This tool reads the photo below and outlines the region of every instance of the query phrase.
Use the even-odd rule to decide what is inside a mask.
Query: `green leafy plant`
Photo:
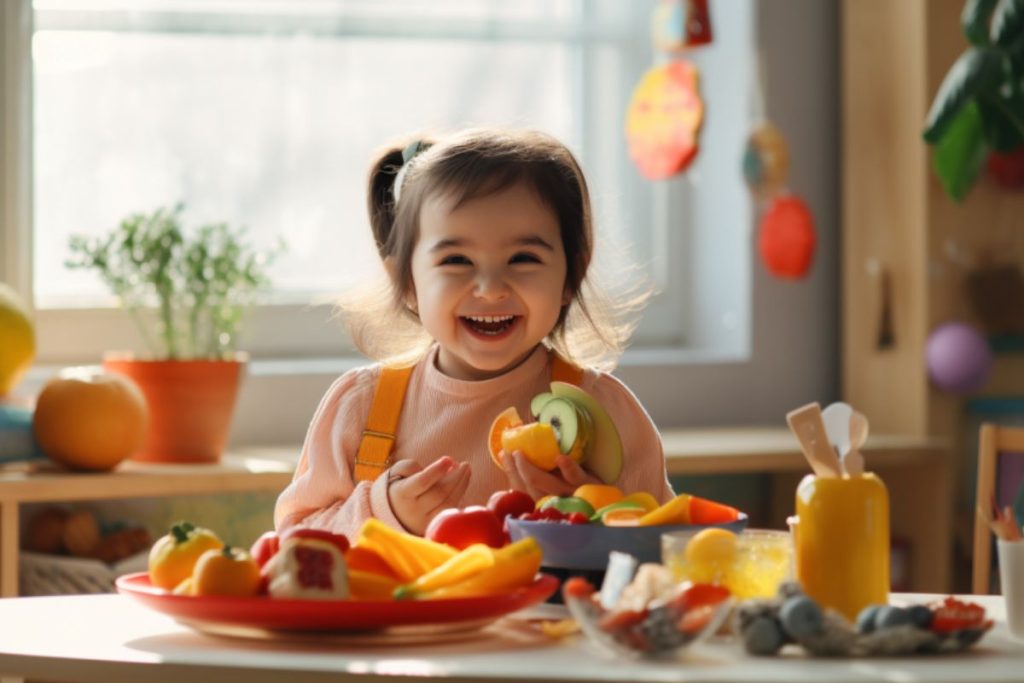
[[[1005,154],[1024,147],[1024,0],[967,0],[961,15],[961,27],[970,44],[951,67],[940,87],[927,117],[923,138],[934,147],[933,165],[948,195],[960,202],[971,188],[990,153]]]
[[[259,251],[248,241],[245,229],[233,229],[223,223],[204,225],[187,235],[181,224],[182,203],[170,209],[160,208],[150,214],[138,213],[127,217],[105,235],[93,238],[72,235],[69,245],[72,256],[65,264],[69,268],[95,270],[135,322],[150,352],[156,357],[166,359],[199,358],[225,358],[233,353],[244,310],[253,303],[257,292],[269,285],[267,269],[283,248],[280,242],[274,250]],[[154,309],[156,335],[152,330]]]

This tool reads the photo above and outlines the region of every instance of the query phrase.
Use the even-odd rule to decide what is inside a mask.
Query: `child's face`
[[[520,363],[551,332],[567,299],[565,288],[567,266],[557,217],[529,185],[520,183],[489,195],[470,200],[455,209],[449,196],[428,198],[421,209],[419,238],[412,257],[412,275],[415,291],[410,294],[423,325],[440,346],[438,360],[441,371],[453,378],[475,380],[496,376]]]

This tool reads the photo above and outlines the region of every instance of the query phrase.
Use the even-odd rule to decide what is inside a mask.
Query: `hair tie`
[[[419,140],[414,140],[405,147],[402,152],[403,163],[396,176],[393,186],[393,195],[395,203],[399,202],[399,197],[406,172],[409,166],[410,161],[421,152],[426,150],[430,145]]]

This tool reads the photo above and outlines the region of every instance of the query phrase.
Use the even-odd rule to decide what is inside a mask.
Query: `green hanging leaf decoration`
[[[941,85],[928,115],[923,136],[928,143],[935,144],[942,139],[951,123],[980,88],[992,78],[998,71],[1000,60],[999,52],[991,48],[982,48],[972,47],[962,53],[947,74]]]
[[[1004,47],[1008,47],[1018,40],[1024,31],[1024,0],[999,0],[992,17],[991,28],[991,40],[994,44]]]
[[[948,195],[958,202],[963,200],[984,164],[988,151],[984,138],[981,117],[978,106],[973,101],[966,104],[949,125],[945,134],[935,148],[933,159],[933,167]]]
[[[961,17],[961,26],[964,33],[970,43],[976,46],[987,46],[989,42],[989,22],[992,11],[996,4],[997,0],[968,0],[965,4]]]

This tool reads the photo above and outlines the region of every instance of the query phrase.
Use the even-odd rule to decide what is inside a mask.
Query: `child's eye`
[[[511,263],[541,263],[541,259],[534,254],[526,252],[522,252],[514,255],[510,260]]]
[[[469,259],[461,255],[450,255],[445,257],[441,260],[439,265],[465,265],[470,263]]]

